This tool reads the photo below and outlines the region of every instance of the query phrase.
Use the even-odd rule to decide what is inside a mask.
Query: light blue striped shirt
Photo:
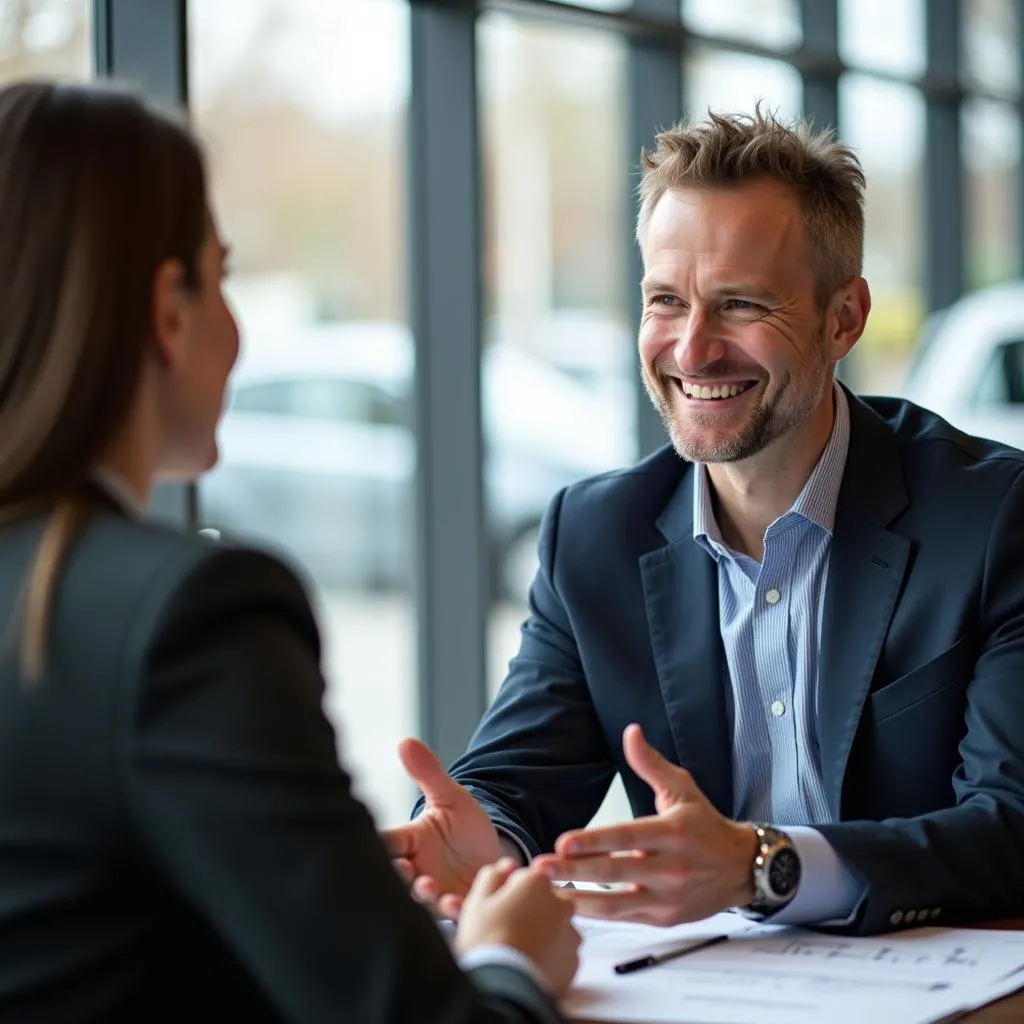
[[[730,679],[733,734],[732,758],[735,818],[769,822],[787,830],[800,852],[804,872],[796,898],[772,920],[779,922],[816,921],[849,916],[863,890],[820,833],[808,826],[832,821],[821,777],[817,725],[818,663],[825,588],[836,506],[848,451],[850,431],[848,400],[841,387],[834,385],[835,413],[832,433],[819,460],[793,506],[765,530],[763,562],[727,547],[714,517],[707,467],[695,467],[693,537],[717,562],[720,626]]]

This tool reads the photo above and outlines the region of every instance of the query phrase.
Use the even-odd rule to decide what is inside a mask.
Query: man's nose
[[[700,309],[691,309],[688,316],[679,325],[679,334],[673,349],[673,356],[678,367],[685,373],[698,373],[706,367],[722,359],[726,352],[726,346],[709,318]]]

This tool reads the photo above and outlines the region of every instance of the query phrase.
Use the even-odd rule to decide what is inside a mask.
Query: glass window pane
[[[687,56],[684,67],[684,101],[689,117],[702,119],[709,109],[717,113],[751,113],[758,101],[763,101],[764,108],[787,120],[799,117],[802,111],[802,81],[798,72],[787,63],[697,46]]]
[[[556,0],[556,2],[560,2],[567,6],[571,6],[582,7],[595,10],[611,12],[622,11],[627,10],[631,7],[633,0]]]
[[[693,31],[715,36],[753,41],[763,46],[786,48],[798,46],[802,39],[799,5],[795,0],[733,0],[727,4],[719,0],[682,0],[682,11],[685,25]]]
[[[481,371],[486,453],[485,478],[488,517],[498,593],[489,619],[490,681],[493,690],[503,679],[508,660],[517,650],[527,591],[536,566],[537,531],[541,516],[557,489],[574,480],[630,462],[635,450],[635,352],[626,303],[626,259],[630,230],[631,173],[639,155],[625,152],[625,47],[623,39],[602,32],[523,22],[498,14],[483,15],[478,31],[485,198],[485,345]],[[603,813],[611,817],[626,815],[619,792]]]
[[[343,758],[354,769],[358,788],[383,824],[406,819],[412,794],[397,761],[396,742],[416,728],[414,614],[409,585],[412,549],[411,479],[414,462],[413,438],[399,410],[408,407],[414,354],[404,304],[404,140],[408,82],[408,5],[401,0],[352,0],[330,5],[308,0],[191,0],[189,8],[192,106],[210,150],[213,196],[224,234],[233,247],[228,291],[242,326],[243,356],[233,380],[234,397],[221,429],[221,464],[199,486],[203,522],[279,550],[298,564],[313,584],[325,640],[326,710],[339,728]]]
[[[997,410],[1008,405],[1021,405],[1024,401],[1024,342],[1017,340],[997,345],[991,353],[969,398],[970,408],[981,411]]]
[[[1020,264],[1018,230],[1017,179],[1021,150],[1021,127],[1019,115],[1011,108],[992,101],[967,100],[962,109],[962,122],[967,195],[968,253],[968,276],[971,287],[1007,280],[1018,275]]]
[[[840,121],[843,141],[853,148],[862,162],[866,177],[866,227],[864,273],[871,289],[872,307],[866,330],[851,357],[851,376],[857,388],[871,393],[897,392],[922,320],[924,306],[922,280],[923,226],[922,220],[923,168],[925,110],[921,95],[913,89],[849,73],[840,81]]]
[[[923,73],[926,63],[924,0],[839,0],[839,49],[841,58],[850,64],[867,69],[877,69],[911,76]]]
[[[91,24],[92,0],[5,0],[0,6],[0,81],[8,81],[22,77],[43,76],[83,79],[90,77],[92,70],[92,49]]]
[[[1020,77],[1019,24],[1017,6],[1012,0],[963,0],[963,56],[964,76],[967,84],[995,90],[1014,92],[1020,89]]]
[[[229,399],[230,409],[250,413],[289,415],[293,413],[294,402],[292,385],[284,381],[276,380],[269,382],[250,382],[234,388]]]

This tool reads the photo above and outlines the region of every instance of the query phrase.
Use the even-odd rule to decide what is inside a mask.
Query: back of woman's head
[[[7,519],[34,508],[52,506],[82,483],[128,417],[138,386],[151,327],[151,292],[157,267],[169,258],[182,261],[186,287],[197,286],[197,260],[205,233],[207,213],[205,173],[200,149],[187,127],[125,90],[102,86],[23,82],[0,89],[0,290],[0,517]]]
[[[49,615],[64,560],[93,505],[88,478],[130,420],[152,335],[152,301],[157,270],[169,260],[180,262],[183,288],[198,291],[198,263],[208,218],[204,165],[198,144],[183,123],[152,108],[131,92],[107,86],[39,82],[17,83],[0,89],[0,356],[0,525],[48,508],[51,512],[11,625],[22,622],[21,664],[28,679],[38,678],[43,669]]]

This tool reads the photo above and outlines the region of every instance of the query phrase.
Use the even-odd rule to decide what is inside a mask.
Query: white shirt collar
[[[91,475],[93,480],[131,519],[143,519],[146,514],[146,509],[134,491],[121,474],[105,466],[99,466],[94,469]]]
[[[831,435],[819,460],[791,510],[811,522],[815,523],[831,535],[833,529],[839,491],[843,477],[850,439],[850,418],[848,398],[838,382],[834,382],[835,414]],[[695,463],[694,468],[695,476],[693,518],[693,538],[698,541],[705,540],[724,550],[725,545],[713,511],[710,482],[705,464]]]

